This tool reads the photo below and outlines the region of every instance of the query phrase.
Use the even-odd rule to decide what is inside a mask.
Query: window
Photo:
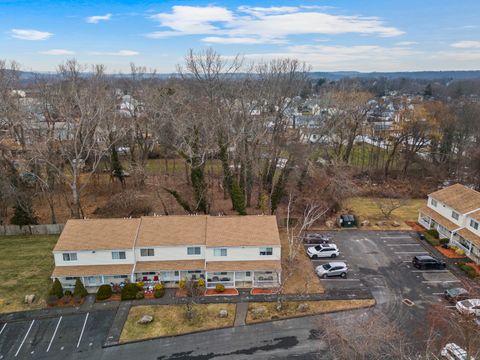
[[[273,248],[271,247],[261,247],[260,250],[259,254],[262,256],[274,255],[273,254]]]
[[[112,259],[117,260],[121,260],[126,259],[126,255],[125,251],[113,251],[112,254]]]
[[[214,251],[214,256],[227,256],[227,249],[225,248],[215,248]]]
[[[251,276],[251,272],[249,271],[248,270],[245,274],[246,277],[250,277]]]
[[[150,256],[154,256],[154,250],[153,248],[150,248],[146,249],[140,249],[140,255],[143,257]]]
[[[67,277],[69,276],[65,277],[65,280],[68,281],[72,281],[77,279],[77,277]]]
[[[128,275],[114,275],[113,278],[118,279],[123,279],[128,278]]]
[[[453,211],[452,212],[452,218],[456,220],[460,219],[459,218],[459,214],[457,212]]]
[[[63,260],[66,261],[77,261],[77,253],[63,253]]]
[[[435,207],[437,207],[437,200],[436,200],[432,198],[431,201],[431,205]]]
[[[201,253],[201,248],[199,247],[187,247],[187,255],[200,255]]]
[[[479,228],[479,223],[477,221],[473,220],[470,221],[470,226],[476,230],[480,229]]]

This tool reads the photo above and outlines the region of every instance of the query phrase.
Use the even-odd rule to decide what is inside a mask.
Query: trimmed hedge
[[[450,240],[447,238],[443,238],[439,240],[439,242],[441,245],[448,244]]]
[[[436,239],[439,239],[439,233],[438,231],[434,229],[429,229],[431,230],[427,230],[426,233],[430,235]]]
[[[222,284],[218,284],[215,286],[215,290],[218,292],[224,292],[225,290],[225,286]]]
[[[121,291],[121,300],[132,300],[136,299],[136,296],[139,291],[138,285],[135,283],[127,283],[129,284],[125,284],[125,285]]]
[[[109,284],[105,284],[100,286],[97,292],[96,297],[97,300],[104,300],[108,299],[112,296],[113,292],[111,287]]]

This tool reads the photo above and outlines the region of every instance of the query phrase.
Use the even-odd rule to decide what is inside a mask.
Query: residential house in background
[[[466,255],[479,265],[480,263],[480,193],[459,183],[429,194],[427,205],[419,210],[419,216],[418,220],[420,224],[428,229],[436,229],[439,233],[441,238],[448,238],[451,244],[464,250]]]
[[[87,288],[93,289],[103,284],[113,284],[128,281],[142,281],[148,283],[161,282],[170,287],[178,286],[180,280],[192,280],[205,279],[207,288],[213,288],[219,283],[228,288],[277,287],[281,281],[281,245],[275,216],[154,216],[137,219],[101,219],[69,220],[66,225],[54,249],[55,268],[51,279],[58,278],[64,287],[72,287],[77,277],[81,278]]]

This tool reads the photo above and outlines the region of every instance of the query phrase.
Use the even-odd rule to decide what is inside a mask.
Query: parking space
[[[73,353],[82,352],[101,348],[113,320],[114,311],[103,311],[98,312],[39,319],[0,324],[0,360],[9,359],[44,359],[69,358]]]
[[[461,285],[461,281],[448,270],[419,270],[413,267],[411,263],[413,257],[417,255],[428,254],[428,252],[416,238],[416,232],[383,232],[350,230],[333,233],[331,242],[338,246],[340,253],[335,259],[328,258],[311,260],[314,267],[334,261],[346,262],[350,270],[346,279],[338,278],[325,279],[321,280],[326,289],[358,289],[368,287],[377,299],[377,303],[385,303],[396,300],[410,299],[417,305],[441,301],[443,293],[445,289]],[[305,249],[313,245],[305,245]]]

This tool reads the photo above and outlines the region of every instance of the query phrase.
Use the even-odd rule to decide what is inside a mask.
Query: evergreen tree
[[[81,280],[79,279],[81,278],[77,278],[76,281],[73,294],[77,297],[84,297],[89,294],[88,293]]]
[[[232,185],[231,194],[233,208],[240,214],[238,215],[246,215],[246,212],[244,195],[237,181],[232,181]]]
[[[30,201],[22,201],[21,205],[19,200],[14,207],[14,214],[10,221],[14,225],[24,226],[29,225],[34,225],[38,224],[37,218],[34,214],[31,203]]]
[[[118,153],[115,146],[112,146],[111,155],[111,163],[112,173],[113,177],[117,178],[122,184],[123,185],[125,181],[124,175],[124,171],[120,161],[119,162]]]
[[[58,278],[55,278],[51,289],[49,295],[53,295],[57,297],[59,299],[63,297],[63,288]]]

